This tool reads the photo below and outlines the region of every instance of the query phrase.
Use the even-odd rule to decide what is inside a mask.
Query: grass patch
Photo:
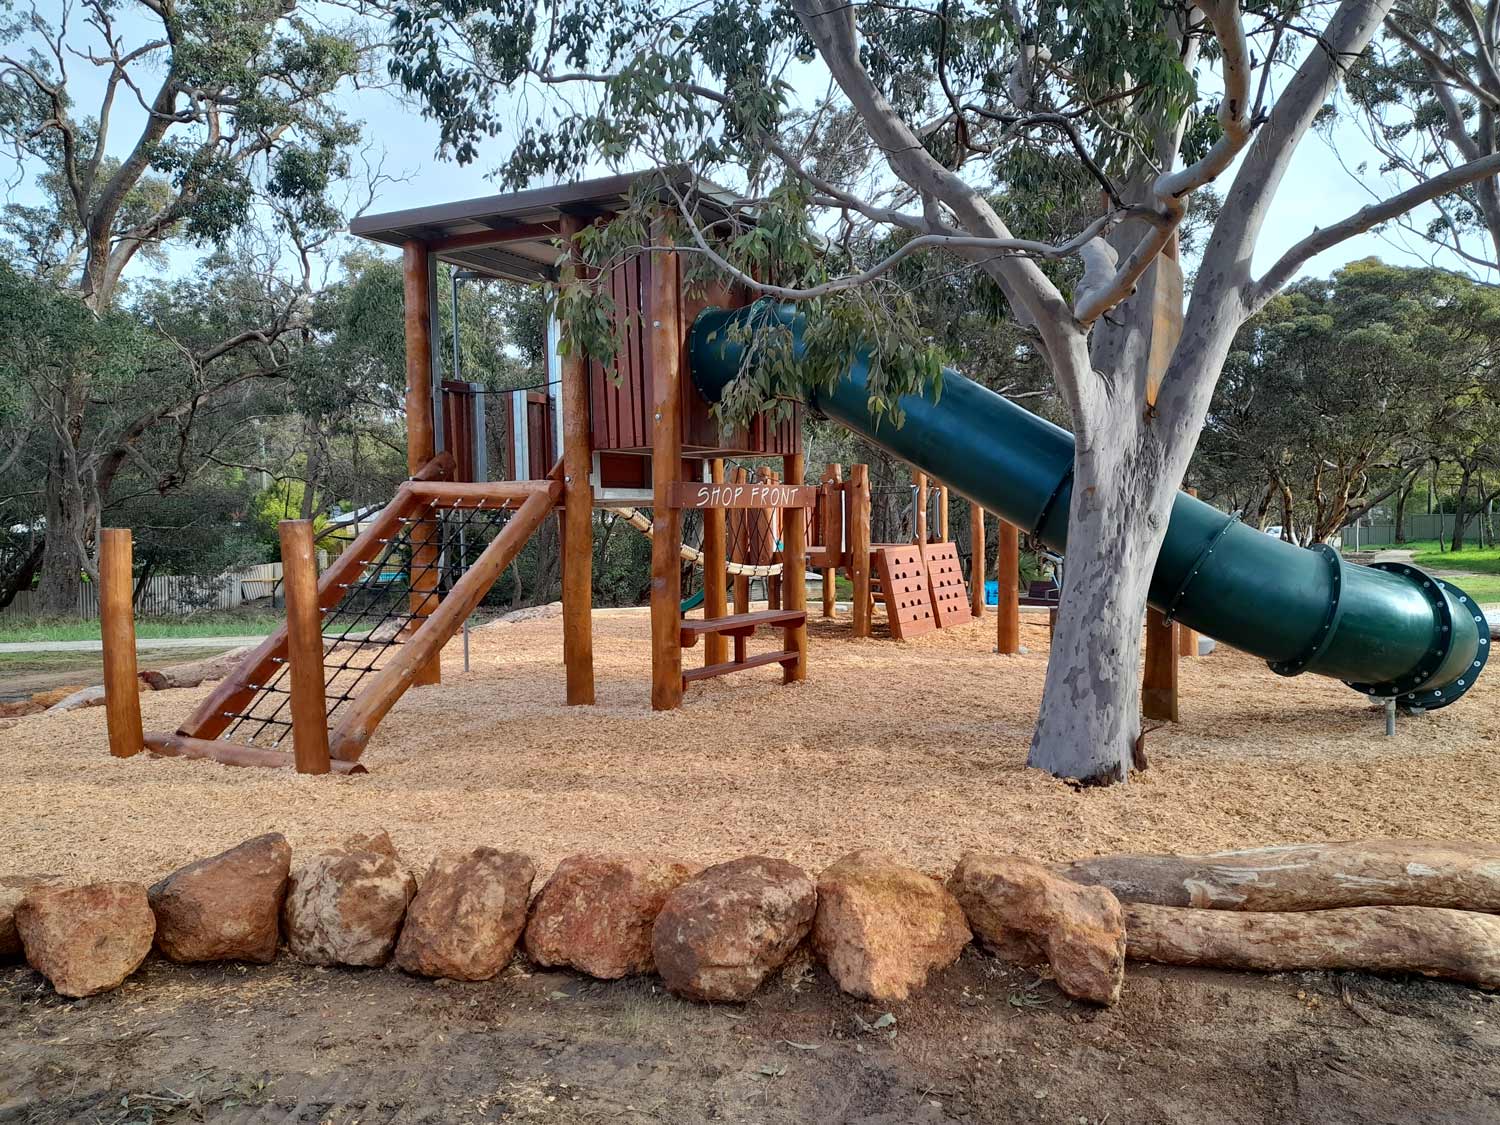
[[[1468,596],[1481,605],[1500,604],[1500,575],[1454,575],[1453,580]]]
[[[264,635],[274,631],[282,622],[280,615],[216,613],[188,618],[141,618],[136,623],[137,638],[243,636]],[[94,640],[101,638],[99,621],[82,621],[70,619],[10,621],[0,626],[0,643]]]

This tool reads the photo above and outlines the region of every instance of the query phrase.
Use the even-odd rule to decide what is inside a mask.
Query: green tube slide
[[[1490,634],[1484,615],[1463,590],[1402,563],[1352,564],[1324,543],[1305,550],[1254,530],[1196,498],[1178,494],[1147,596],[1151,605],[1209,637],[1266,659],[1272,671],[1289,677],[1306,671],[1337,678],[1368,697],[1395,698],[1406,708],[1434,709],[1455,701],[1471,687],[1487,661]],[[871,415],[866,388],[870,354],[861,352],[832,387],[808,394],[809,405],[1015,524],[1058,553],[1065,553],[1074,446],[1072,435],[952,370],[944,370],[941,393],[935,401],[929,392],[901,400],[906,422],[900,427]],[[756,328],[778,323],[790,330],[800,353],[805,316],[792,305],[763,301],[737,310],[708,309],[697,318],[690,337],[692,376],[705,397],[714,402],[739,372],[747,342]]]

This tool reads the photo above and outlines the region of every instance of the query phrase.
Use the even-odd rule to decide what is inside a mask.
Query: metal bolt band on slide
[[[1061,476],[1048,498],[1039,511],[1035,524],[1030,533],[1033,539],[1038,540],[1042,538],[1044,528],[1051,513],[1059,498],[1071,485],[1074,478],[1074,469],[1070,466],[1067,471]]]
[[[1240,522],[1241,516],[1236,513],[1227,517],[1224,523],[1213,536],[1209,538],[1202,548],[1169,602],[1163,616],[1164,623],[1169,624],[1173,622],[1175,614],[1185,598],[1192,583],[1219,542],[1232,526]]]
[[[1288,660],[1267,662],[1270,669],[1278,675],[1295,677],[1326,652],[1336,632],[1343,610],[1342,594],[1344,586],[1343,579],[1343,560],[1338,551],[1326,543],[1318,543],[1311,548],[1322,555],[1330,570],[1330,598],[1326,617],[1314,639],[1305,651]]]
[[[1433,634],[1433,642],[1412,670],[1402,677],[1381,683],[1344,682],[1350,687],[1374,698],[1396,698],[1402,706],[1429,711],[1452,703],[1468,691],[1488,660],[1490,632],[1486,618],[1475,602],[1458,587],[1409,564],[1391,561],[1370,563],[1371,568],[1398,574],[1410,580],[1419,587],[1434,611],[1438,627]],[[1445,592],[1457,599],[1461,610],[1470,614],[1479,636],[1476,654],[1465,674],[1442,687],[1422,690],[1441,669],[1451,653],[1455,638],[1453,611]]]

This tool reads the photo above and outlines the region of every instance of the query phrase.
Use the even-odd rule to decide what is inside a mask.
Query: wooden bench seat
[[[693,647],[700,637],[713,634],[735,637],[750,636],[761,626],[795,627],[805,624],[807,615],[805,610],[767,610],[716,618],[700,619],[684,619],[681,623],[680,641],[684,647]]]

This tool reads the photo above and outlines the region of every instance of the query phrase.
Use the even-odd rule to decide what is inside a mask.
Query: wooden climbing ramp
[[[892,637],[903,640],[922,635],[939,627],[933,612],[926,566],[921,546],[916,544],[880,546],[873,551],[875,567]]]
[[[926,568],[930,600],[934,617],[939,628],[948,628],[973,620],[968,593],[956,544],[952,542],[924,543],[921,548]]]
[[[317,587],[323,646],[322,660],[331,766],[337,772],[363,772],[356,764],[379,722],[413,683],[429,682],[436,658],[564,494],[558,471],[546,480],[492,483],[455,483],[445,480],[449,463],[440,457],[400,488],[391,502],[322,575]],[[292,698],[287,628],[283,626],[247,656],[174,733],[146,733],[145,746],[154,753],[207,758],[235,765],[291,766]]]

